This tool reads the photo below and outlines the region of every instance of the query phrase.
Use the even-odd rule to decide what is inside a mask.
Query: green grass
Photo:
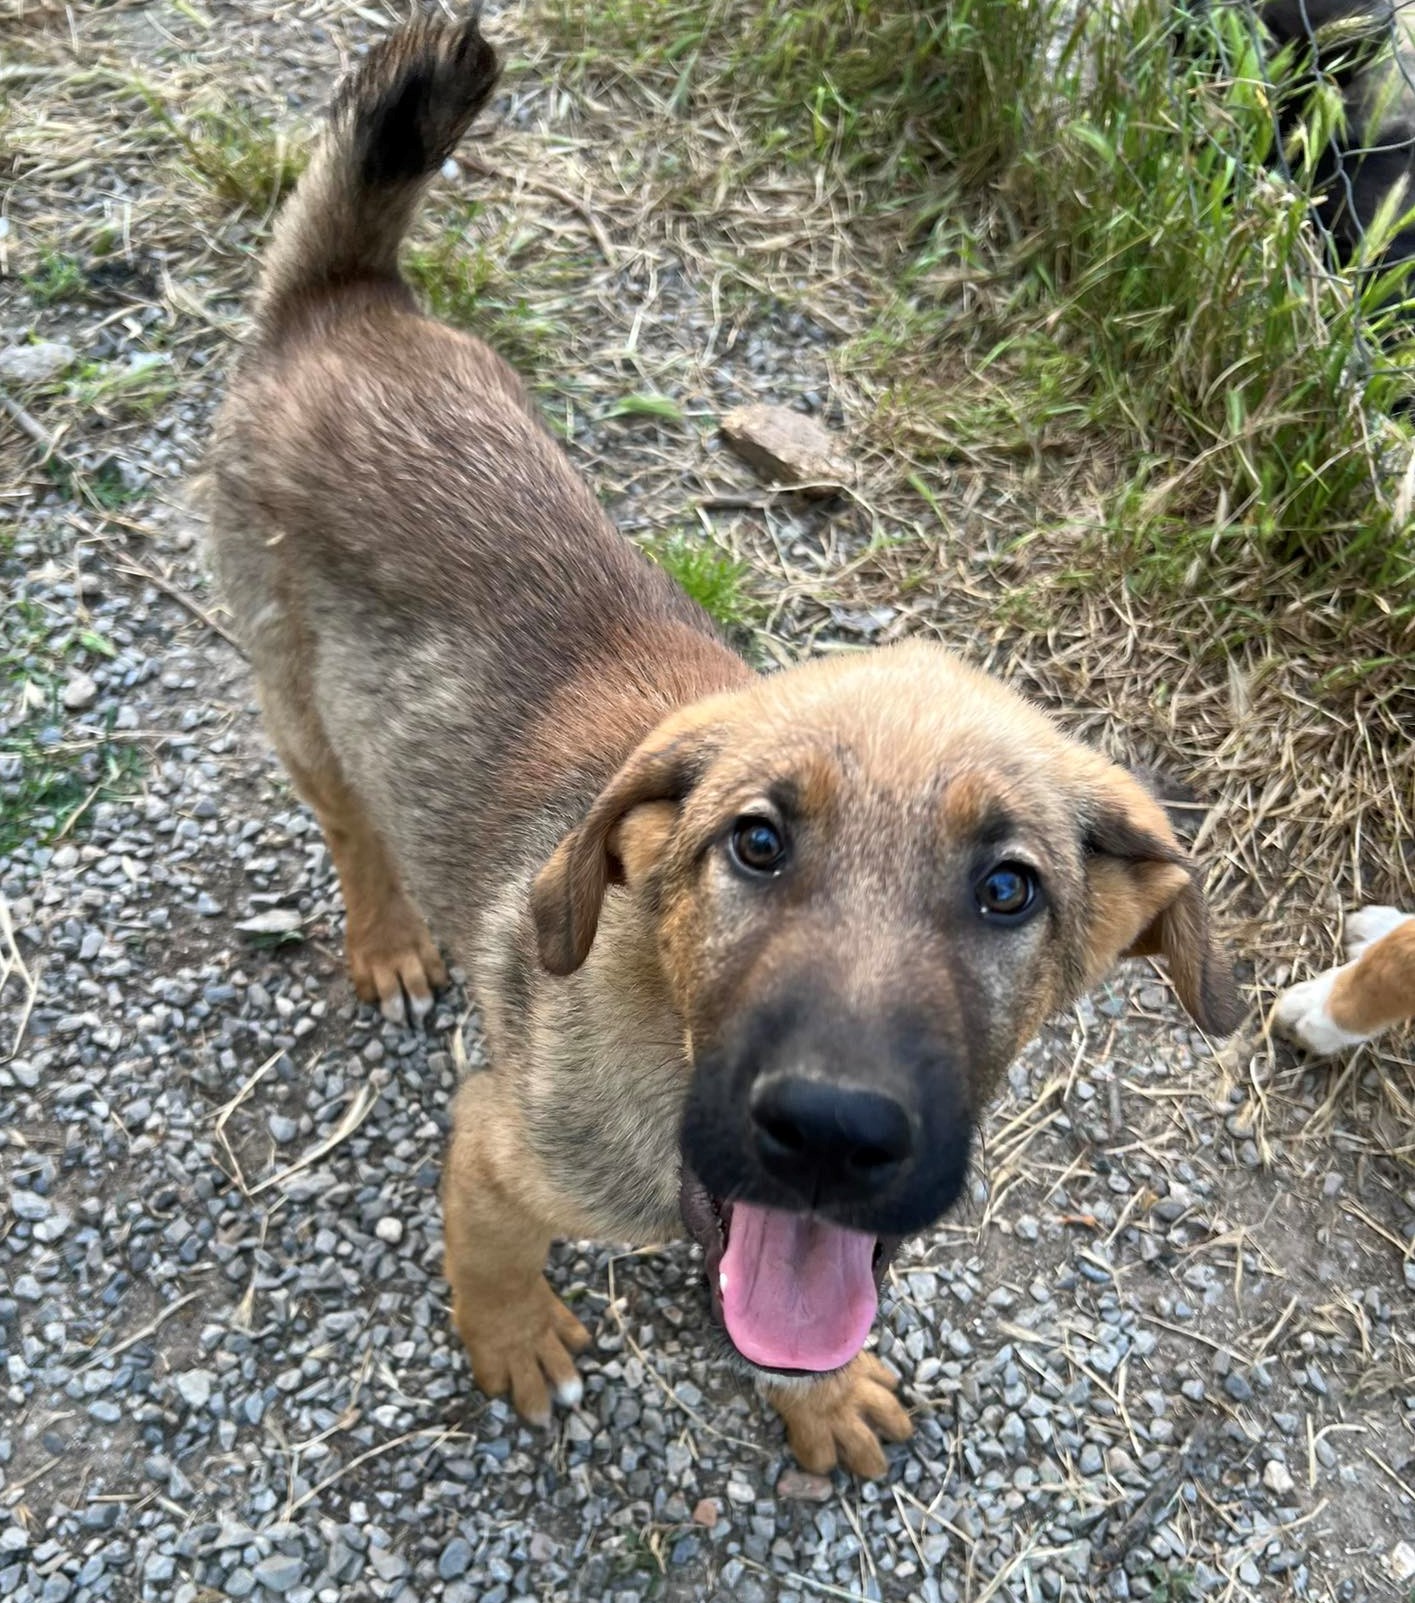
[[[760,605],[747,589],[749,570],[743,562],[698,538],[679,533],[646,542],[644,548],[648,556],[661,568],[728,633],[744,632],[760,614]]]
[[[264,214],[270,212],[296,182],[308,154],[302,144],[289,141],[271,117],[233,99],[220,100],[189,110],[168,104],[156,89],[137,81],[132,86],[169,137],[178,145],[185,163],[201,184],[220,200]]]
[[[87,294],[88,282],[82,264],[74,257],[64,252],[45,250],[35,271],[22,276],[21,282],[34,301],[45,306],[60,302],[82,298]]]
[[[403,254],[402,270],[432,315],[469,331],[485,341],[521,373],[536,376],[561,361],[571,332],[555,308],[563,303],[561,281],[574,276],[574,261],[518,238],[507,229],[491,229],[475,203],[444,225],[433,241],[413,243]]]
[[[68,629],[32,601],[16,600],[6,609],[0,625],[0,699],[6,707],[8,722],[0,733],[0,857],[31,839],[45,845],[66,830],[82,831],[84,815],[93,802],[129,793],[138,782],[143,759],[132,742],[113,739],[111,729],[97,737],[77,738],[72,727],[74,716],[63,709],[60,699],[63,686],[72,671],[114,654],[113,644],[89,629]]]
[[[1278,610],[1297,592],[1336,597],[1335,624],[1385,617],[1397,631],[1415,619],[1415,540],[1398,491],[1411,436],[1391,415],[1415,393],[1415,346],[1393,320],[1402,292],[1371,263],[1343,283],[1327,274],[1302,195],[1267,176],[1274,138],[1273,99],[1257,44],[1240,16],[1217,6],[1192,22],[1179,49],[1173,0],[1076,9],[1054,0],[955,0],[945,7],[904,0],[778,7],[761,0],[613,0],[590,15],[569,0],[546,0],[545,17],[582,77],[652,98],[671,118],[710,103],[738,124],[732,182],[745,186],[763,164],[806,164],[856,188],[857,251],[875,277],[874,306],[839,356],[866,435],[924,476],[959,458],[1029,473],[1037,485],[1082,471],[1091,481],[1084,537],[1066,508],[1067,584],[1128,585],[1149,594],[1233,591],[1228,579],[1245,575],[1248,628],[1273,575],[1286,585]],[[1331,95],[1315,95],[1308,109],[1308,140],[1287,150],[1300,182],[1334,125]]]
[[[67,386],[67,395],[82,411],[95,414],[106,421],[150,419],[176,391],[177,377],[169,359],[159,353],[145,353],[128,362],[91,362],[83,364]]]

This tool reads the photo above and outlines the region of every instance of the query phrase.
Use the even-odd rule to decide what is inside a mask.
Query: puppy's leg
[[[395,1022],[420,1021],[431,1010],[433,990],[447,983],[447,972],[422,916],[403,887],[394,858],[346,778],[313,711],[292,708],[262,687],[266,726],[298,792],[314,810],[337,871],[346,909],[346,960],[359,999],[378,1004],[385,1017]]]
[[[1350,961],[1285,990],[1274,1007],[1274,1022],[1310,1052],[1326,1055],[1366,1041],[1397,1023],[1415,1016],[1415,917],[1384,907],[1365,907],[1347,920],[1346,947]]]
[[[874,1355],[862,1352],[842,1369],[813,1381],[760,1381],[760,1392],[785,1420],[789,1445],[802,1467],[811,1472],[825,1475],[839,1463],[857,1475],[875,1479],[885,1474],[888,1466],[880,1439],[901,1443],[912,1435],[912,1421],[895,1394],[899,1379]]]
[[[535,1163],[520,1136],[517,1117],[497,1094],[491,1073],[466,1082],[453,1108],[454,1127],[443,1181],[445,1273],[452,1291],[452,1315],[479,1386],[491,1396],[510,1394],[517,1412],[534,1425],[549,1423],[552,1393],[564,1406],[578,1405],[583,1389],[572,1357],[590,1344],[590,1334],[551,1289],[543,1272],[552,1237],[565,1232],[551,1216],[556,1210],[547,1188],[536,1183]]]

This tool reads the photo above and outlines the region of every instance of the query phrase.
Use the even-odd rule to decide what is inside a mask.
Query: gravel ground
[[[0,817],[13,839],[0,864],[0,1597],[10,1603],[239,1597],[334,1600],[770,1599],[1409,1598],[1415,1585],[1415,1170],[1383,1088],[1408,1062],[1367,1054],[1333,1075],[1284,1066],[1279,1099],[1250,1040],[1214,1057],[1152,972],[1137,964],[1028,1051],[993,1113],[972,1198],[956,1218],[900,1255],[887,1288],[878,1347],[901,1374],[918,1430],[880,1485],[802,1475],[787,1458],[779,1425],[703,1352],[700,1273],[689,1248],[557,1247],[552,1279],[594,1331],[583,1405],[540,1435],[476,1393],[447,1321],[436,1188],[450,1092],[482,1059],[476,1012],[459,990],[444,998],[425,1034],[398,1030],[356,1004],[340,964],[340,907],[324,844],[263,743],[246,666],[222,634],[179,483],[196,464],[233,308],[198,275],[164,291],[179,382],[141,419],[70,421],[18,388],[75,468],[127,492],[111,517],[40,481],[28,438],[3,442],[15,536],[0,548],[6,607],[0,629]],[[83,211],[141,199],[152,179],[123,154],[8,207],[0,349],[56,340],[80,363],[130,363],[159,319],[80,297],[45,302],[31,282],[58,194]],[[820,328],[778,313],[695,371],[696,399],[714,413],[744,396],[805,400],[830,414]],[[619,487],[687,473],[652,426],[589,417],[571,428],[574,449],[632,527],[640,514]],[[709,321],[706,289],[625,266],[615,289],[645,348],[692,349]],[[331,61],[331,34],[230,5],[209,8],[233,49],[270,68]],[[122,5],[84,29],[93,48],[156,52],[187,9]],[[771,538],[821,564],[838,559],[826,512],[776,512]],[[71,792],[37,796],[30,781],[47,754],[66,766]],[[507,115],[534,131],[541,109],[512,100]],[[836,627],[868,636],[882,620],[844,615]],[[690,471],[723,473],[705,442]]]

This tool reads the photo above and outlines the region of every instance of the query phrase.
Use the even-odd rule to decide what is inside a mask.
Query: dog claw
[[[454,1318],[467,1350],[477,1384],[491,1397],[509,1394],[516,1411],[528,1424],[543,1428],[552,1422],[552,1398],[565,1407],[575,1407],[583,1400],[583,1384],[575,1368],[574,1355],[589,1346],[591,1334],[550,1289],[543,1277],[537,1277],[536,1289],[512,1300],[489,1289],[485,1295],[466,1296],[454,1292]]]
[[[913,1426],[908,1414],[895,1395],[899,1379],[875,1356],[862,1352],[845,1368],[814,1383],[779,1386],[768,1383],[762,1389],[786,1423],[789,1446],[805,1470],[824,1475],[838,1465],[863,1478],[878,1478],[887,1473],[888,1463],[881,1441],[902,1442],[912,1436]]]

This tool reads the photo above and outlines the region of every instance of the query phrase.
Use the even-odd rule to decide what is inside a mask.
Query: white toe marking
[[[1353,1034],[1338,1027],[1331,1018],[1328,1005],[1332,989],[1341,969],[1334,968],[1284,991],[1275,1003],[1272,1016],[1275,1024],[1310,1052],[1320,1055],[1331,1055],[1367,1040],[1369,1036]]]
[[[1354,912],[1347,918],[1345,926],[1345,943],[1348,956],[1354,959],[1360,956],[1366,949],[1403,924],[1411,920],[1412,916],[1390,906],[1368,906]]]
[[[557,1401],[567,1408],[575,1408],[579,1406],[583,1398],[583,1384],[579,1376],[557,1384],[555,1388],[555,1394]]]
[[[434,999],[431,994],[422,994],[409,991],[408,996],[413,1022],[420,1024],[431,1013],[434,1003]]]
[[[389,1022],[400,1025],[405,1023],[405,1012],[403,1000],[401,993],[397,992],[380,999],[380,1011],[383,1017]]]

